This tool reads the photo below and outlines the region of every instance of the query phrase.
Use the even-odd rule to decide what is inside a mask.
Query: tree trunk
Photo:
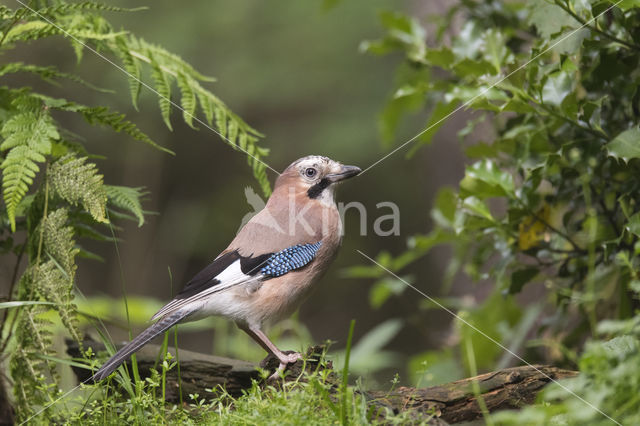
[[[536,365],[508,368],[438,386],[423,388],[401,387],[392,391],[367,391],[365,396],[373,406],[390,408],[393,412],[410,411],[418,418],[434,417],[432,423],[437,424],[455,423],[474,420],[483,416],[473,386],[474,381],[478,383],[480,395],[489,412],[504,409],[514,409],[533,403],[539,391],[551,381],[575,376],[577,372],[549,366]],[[245,361],[179,350],[181,385],[178,378],[178,369],[174,368],[167,372],[166,400],[175,404],[180,401],[179,390],[182,385],[183,401],[189,401],[189,394],[199,394],[202,398],[210,394],[208,390],[222,385],[231,396],[239,396],[243,389],[250,387],[253,379],[260,380],[260,375],[255,364]],[[156,363],[160,347],[156,345],[148,345],[136,354],[141,377],[147,377]],[[308,371],[315,371],[320,365],[332,369],[330,361],[320,362],[323,352],[322,346],[315,346],[308,349],[306,367]],[[287,380],[295,380],[302,372],[304,362],[298,361],[287,369]],[[261,366],[268,370],[276,370],[278,360],[270,356],[261,361]],[[85,381],[92,375],[87,369],[73,368],[78,380]],[[80,357],[78,343],[68,341],[68,354],[74,357]],[[84,347],[91,347],[95,353],[104,350],[104,344],[85,340]],[[331,379],[337,386],[337,377]]]

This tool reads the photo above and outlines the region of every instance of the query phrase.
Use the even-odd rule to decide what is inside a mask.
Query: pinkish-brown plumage
[[[206,268],[194,277],[177,296],[154,316],[158,321],[120,350],[94,375],[94,380],[101,380],[112,372],[133,353],[154,337],[178,322],[190,321],[213,315],[222,316],[234,321],[266,350],[280,359],[280,371],[299,358],[300,354],[285,354],[276,347],[262,331],[263,324],[289,316],[308,295],[313,286],[325,272],[337,253],[342,238],[342,224],[334,198],[335,184],[360,172],[359,167],[345,166],[326,157],[308,156],[293,162],[277,179],[274,190],[265,207],[244,226],[225,250]],[[263,266],[283,250],[303,245],[312,245],[321,243],[304,262],[294,260],[283,275],[276,276]]]

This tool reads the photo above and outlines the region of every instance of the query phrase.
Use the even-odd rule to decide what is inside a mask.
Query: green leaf
[[[577,26],[578,22],[561,8],[549,1],[543,0],[530,0],[526,3],[530,11],[528,20],[530,24],[534,25],[542,38],[549,39],[552,35],[557,33],[566,27],[573,27]]]
[[[107,223],[106,210],[107,195],[103,183],[103,176],[98,174],[96,165],[92,163],[86,163],[89,158],[83,157],[76,157],[75,154],[68,154],[57,161],[53,163],[49,171],[49,175],[53,187],[60,197],[72,205],[82,204],[83,208],[98,222]]]
[[[7,309],[17,307],[27,306],[34,305],[53,305],[55,304],[51,302],[39,301],[11,301],[9,302],[0,302],[0,309]]]
[[[430,64],[438,66],[442,68],[447,68],[455,61],[455,57],[452,51],[448,48],[443,46],[437,49],[427,49],[425,53],[425,61]]]
[[[143,188],[135,188],[122,186],[104,185],[105,190],[110,204],[116,207],[124,210],[134,215],[138,220],[138,226],[141,227],[144,223],[144,212],[141,204],[141,200],[147,193],[143,191]]]
[[[438,102],[432,111],[425,130],[420,135],[418,139],[418,143],[414,144],[408,152],[406,157],[412,157],[424,144],[429,144],[435,135],[451,113],[457,108],[457,102],[456,100],[448,102]]]
[[[608,155],[626,162],[635,158],[640,158],[640,131],[638,127],[633,127],[622,132],[606,145]]]
[[[542,90],[542,98],[544,103],[559,106],[565,98],[573,89],[575,82],[573,75],[562,71],[551,74],[547,79]]]
[[[170,98],[171,100],[171,82],[167,73],[161,68],[160,64],[151,57],[151,67],[152,71],[151,74],[155,84],[155,88],[158,93],[158,102],[163,120],[168,128],[172,131],[172,126],[170,121],[171,105]]]
[[[174,152],[154,142],[147,134],[143,132],[132,122],[126,119],[124,114],[112,111],[109,108],[101,106],[97,107],[91,107],[58,98],[53,98],[38,94],[37,98],[43,100],[48,107],[62,111],[73,112],[81,114],[86,121],[91,124],[99,124],[107,126],[117,132],[121,132],[125,133],[136,140],[149,144],[155,148],[170,154],[174,155]]]
[[[492,197],[509,196],[513,196],[515,189],[513,179],[510,173],[501,170],[490,160],[485,160],[475,163],[466,169],[465,176],[460,184],[460,194],[463,198],[469,196],[474,196],[482,199]]]
[[[0,150],[10,150],[0,166],[3,171],[2,181],[3,195],[12,231],[16,231],[16,210],[21,201],[28,191],[39,169],[38,163],[43,163],[52,148],[52,141],[59,138],[59,134],[49,114],[45,113],[24,112],[14,115],[5,123],[0,132],[5,139],[0,146]]]
[[[640,0],[624,0],[620,1],[616,0],[608,0],[608,3],[614,4],[623,11],[625,12],[633,8],[640,8]]]
[[[21,62],[13,62],[0,66],[0,76],[13,73],[28,73],[39,76],[43,80],[52,84],[58,85],[57,79],[64,79],[78,83],[82,85],[104,93],[113,93],[113,91],[99,88],[92,84],[73,74],[62,72],[53,66],[41,66],[29,64],[25,64]]]
[[[482,51],[482,49],[484,42],[482,35],[483,35],[483,30],[479,23],[473,20],[466,20],[457,36],[453,40],[453,44],[452,51],[459,60],[467,59],[471,61],[477,59]]]
[[[383,142],[387,145],[391,145],[397,129],[401,121],[408,113],[416,111],[424,105],[425,99],[424,93],[426,89],[420,86],[404,85],[397,89],[392,98],[386,105],[380,116],[379,127]]]
[[[407,16],[397,12],[384,11],[380,13],[380,19],[383,25],[387,28],[388,32],[387,37],[394,42],[404,46],[408,57],[414,61],[422,61],[426,50],[426,42],[425,44],[426,35],[425,31],[420,24],[415,18]]]
[[[377,281],[370,290],[369,295],[369,301],[372,308],[377,309],[381,307],[392,295],[399,295],[403,293],[407,287],[407,285],[401,281],[393,278],[388,278]]]
[[[537,276],[539,272],[538,268],[532,267],[527,267],[516,270],[512,272],[510,282],[509,289],[509,293],[512,294],[518,293],[522,290],[523,286]]]
[[[640,237],[640,212],[633,215],[629,218],[627,223],[625,227],[626,230],[638,237]]]
[[[50,153],[52,140],[56,140],[60,137],[53,121],[49,115],[45,113],[26,112],[14,115],[5,123],[0,132],[5,139],[0,146],[0,150],[5,150],[22,145],[27,145],[36,151],[45,155]]]
[[[465,208],[470,212],[476,215],[484,218],[494,223],[494,219],[486,203],[477,197],[472,196],[464,199],[463,202],[463,207]]]
[[[122,62],[124,67],[128,74],[128,81],[132,103],[135,109],[138,110],[138,100],[141,89],[141,73],[140,64],[137,58],[130,54],[129,48],[124,37],[120,37],[116,39],[116,45],[117,49],[116,51]]]
[[[505,38],[502,33],[494,29],[487,30],[484,35],[485,44],[484,49],[485,59],[493,65],[495,74],[500,74],[502,65],[507,63],[506,59],[509,55],[509,52],[505,45]]]
[[[196,96],[188,79],[189,77],[183,73],[179,73],[177,79],[178,86],[181,92],[181,105],[183,109],[183,118],[186,123],[191,127],[195,129],[193,123],[193,119],[195,115],[196,107],[197,103]]]
[[[439,190],[437,194],[434,207],[431,212],[431,216],[438,225],[442,227],[450,227],[453,223],[458,204],[457,194],[450,188],[445,187]]]

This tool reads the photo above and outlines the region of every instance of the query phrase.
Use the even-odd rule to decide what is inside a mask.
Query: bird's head
[[[333,189],[336,184],[344,180],[357,175],[361,172],[360,168],[355,166],[345,165],[326,157],[313,155],[301,158],[297,160],[287,167],[278,178],[276,182],[274,191],[281,190],[289,191],[294,187],[296,193],[304,192],[308,198],[321,200],[326,199],[333,200]]]

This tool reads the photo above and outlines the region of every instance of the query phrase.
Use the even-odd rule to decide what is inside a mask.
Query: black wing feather
[[[241,256],[237,250],[225,253],[217,258],[210,264],[193,277],[175,297],[175,299],[186,299],[217,285],[221,282],[215,278],[234,262],[240,259],[240,266],[241,270],[244,274],[252,276],[257,274],[262,266],[274,253],[269,253],[257,256]]]

